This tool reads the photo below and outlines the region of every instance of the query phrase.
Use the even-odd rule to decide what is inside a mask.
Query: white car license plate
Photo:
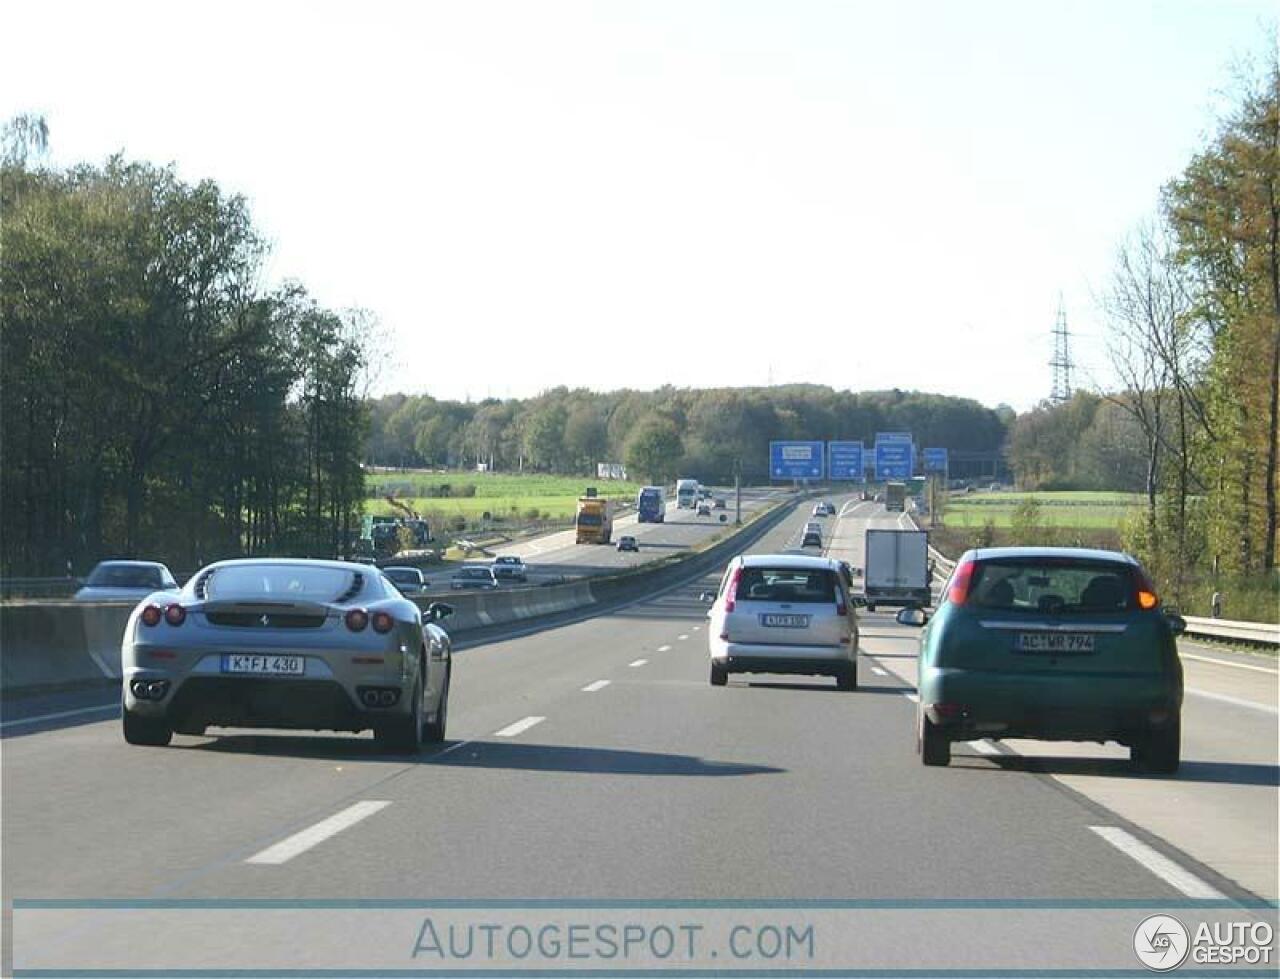
[[[223,654],[221,668],[222,673],[237,673],[267,675],[305,675],[305,665],[303,656],[258,654]]]
[[[766,627],[791,628],[808,628],[809,616],[805,615],[783,614],[761,614],[762,625]]]
[[[1094,635],[1086,633],[1019,633],[1016,649],[1021,652],[1066,653],[1090,653],[1094,651]]]

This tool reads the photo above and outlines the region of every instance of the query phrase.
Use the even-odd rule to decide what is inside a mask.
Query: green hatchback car
[[[940,604],[931,619],[919,608],[905,608],[896,617],[901,624],[924,626],[919,657],[917,747],[925,765],[946,766],[952,741],[1015,738],[1115,742],[1128,746],[1135,767],[1171,774],[1180,764],[1180,716],[1184,677],[1175,642],[1186,623],[1177,613],[1163,609],[1146,573],[1133,557],[1118,552],[1071,548],[1008,548],[973,549],[962,556],[944,587]]]

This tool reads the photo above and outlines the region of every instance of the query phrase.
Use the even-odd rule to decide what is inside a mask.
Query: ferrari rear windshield
[[[210,599],[241,599],[266,598],[277,600],[332,601],[351,589],[353,572],[330,567],[282,564],[248,564],[217,568],[207,581],[206,594]]]

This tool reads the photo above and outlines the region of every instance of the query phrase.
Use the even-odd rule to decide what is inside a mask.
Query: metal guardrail
[[[1272,646],[1280,646],[1280,624],[1254,622],[1187,616],[1183,616],[1187,624],[1186,635]],[[946,558],[931,546],[928,551],[935,562],[940,578],[945,579],[953,570],[955,562]]]
[[[1280,624],[1262,623],[1199,617],[1184,616],[1187,626],[1186,635],[1221,639],[1275,646],[1280,646]]]

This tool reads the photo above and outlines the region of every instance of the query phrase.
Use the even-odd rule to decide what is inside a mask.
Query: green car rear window
[[[980,562],[975,570],[968,601],[976,607],[1060,614],[1089,614],[1129,610],[1136,607],[1132,566],[1117,563],[1031,559],[1002,559]]]

